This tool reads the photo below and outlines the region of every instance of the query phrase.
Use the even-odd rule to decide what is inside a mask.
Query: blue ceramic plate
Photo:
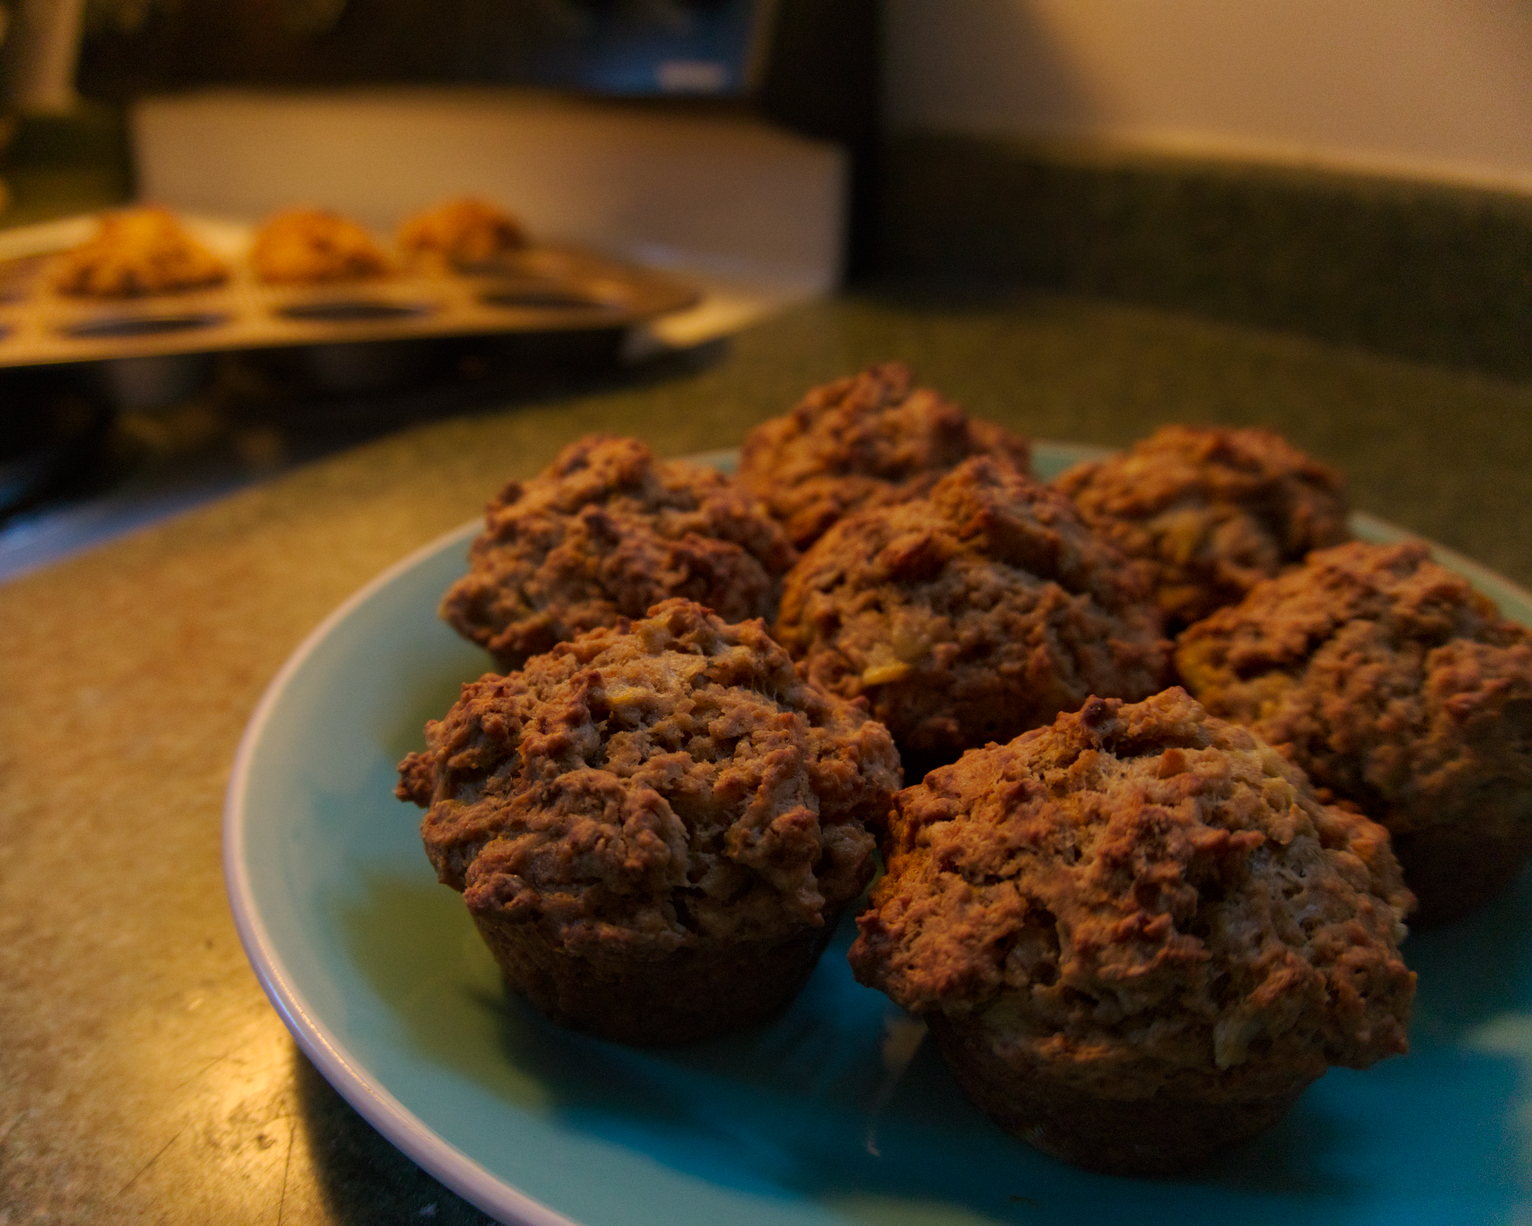
[[[309,637],[269,688],[245,736],[229,791],[225,831],[226,880],[243,942],[268,994],[309,1057],[362,1114],[421,1165],[488,1213],[514,1223],[649,1226],[1031,1223],[1230,1224],[1532,1223],[1532,875],[1469,922],[1409,939],[1406,955],[1421,977],[1410,1054],[1363,1072],[1331,1071],[1276,1129],[1189,1181],[1144,1181],[1096,1176],[1058,1164],[999,1132],[964,1101],[919,1033],[883,997],[854,983],[843,958],[850,933],[842,931],[796,1004],[769,1027],[672,1052],[630,1050],[558,1030],[506,995],[457,895],[436,883],[417,840],[418,810],[392,798],[395,764],[487,661],[435,618],[438,596],[463,569],[471,524],[405,559],[354,596]],[[1532,625],[1532,597],[1483,569],[1444,553],[1515,618]],[[1049,475],[1086,453],[1081,447],[1041,446],[1038,467]],[[1364,518],[1359,534],[1386,541],[1404,534]]]

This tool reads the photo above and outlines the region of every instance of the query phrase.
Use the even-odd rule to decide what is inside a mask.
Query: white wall
[[[893,130],[928,129],[1035,137],[1089,137],[1140,148],[1300,162],[1532,189],[1532,3],[1527,0],[889,0],[886,114]]]

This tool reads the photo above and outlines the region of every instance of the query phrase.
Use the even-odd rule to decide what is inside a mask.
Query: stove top
[[[0,371],[0,403],[11,424],[0,452],[0,582],[308,462],[434,418],[506,409],[548,398],[596,391],[639,377],[656,377],[670,364],[704,361],[709,347],[652,353],[639,364],[626,360],[617,337],[571,336],[541,347],[541,353],[484,355],[467,350],[441,356],[439,362],[403,386],[356,391],[317,388],[284,369],[221,358],[207,385],[193,395],[150,405],[118,404],[88,373],[58,367]]]
[[[190,379],[178,368],[113,363],[0,369],[0,582],[287,470],[420,422],[589,392],[713,360],[728,335],[822,292],[818,285],[681,268],[672,269],[700,286],[700,305],[629,330],[498,338],[487,347],[482,338],[443,342],[406,364],[324,366],[324,356],[300,349],[214,356]]]

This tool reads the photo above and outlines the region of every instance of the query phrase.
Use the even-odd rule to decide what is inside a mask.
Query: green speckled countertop
[[[433,421],[299,470],[0,587],[0,1183],[0,1222],[333,1223],[482,1220],[373,1133],[313,1072],[264,998],[234,936],[219,872],[221,794],[240,733],[263,688],[303,636],[346,595],[400,556],[471,516],[502,481],[539,469],[562,444],[589,430],[636,432],[668,455],[736,445],[748,426],[785,407],[811,383],[897,356],[972,411],[1038,437],[1118,445],[1172,420],[1268,424],[1350,474],[1356,505],[1456,547],[1524,584],[1532,583],[1532,387],[1149,310],[1057,297],[960,298],[882,290],[804,308],[745,334],[709,358],[640,371],[625,389]]]

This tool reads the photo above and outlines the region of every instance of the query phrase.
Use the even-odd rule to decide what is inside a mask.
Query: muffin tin
[[[667,275],[574,247],[534,246],[509,254],[490,266],[463,272],[404,273],[361,281],[299,287],[262,285],[237,261],[226,284],[208,289],[114,300],[68,298],[46,286],[47,256],[29,256],[0,263],[0,368],[200,355],[220,352],[396,342],[437,338],[615,330],[691,306],[700,297],[694,288]]]

